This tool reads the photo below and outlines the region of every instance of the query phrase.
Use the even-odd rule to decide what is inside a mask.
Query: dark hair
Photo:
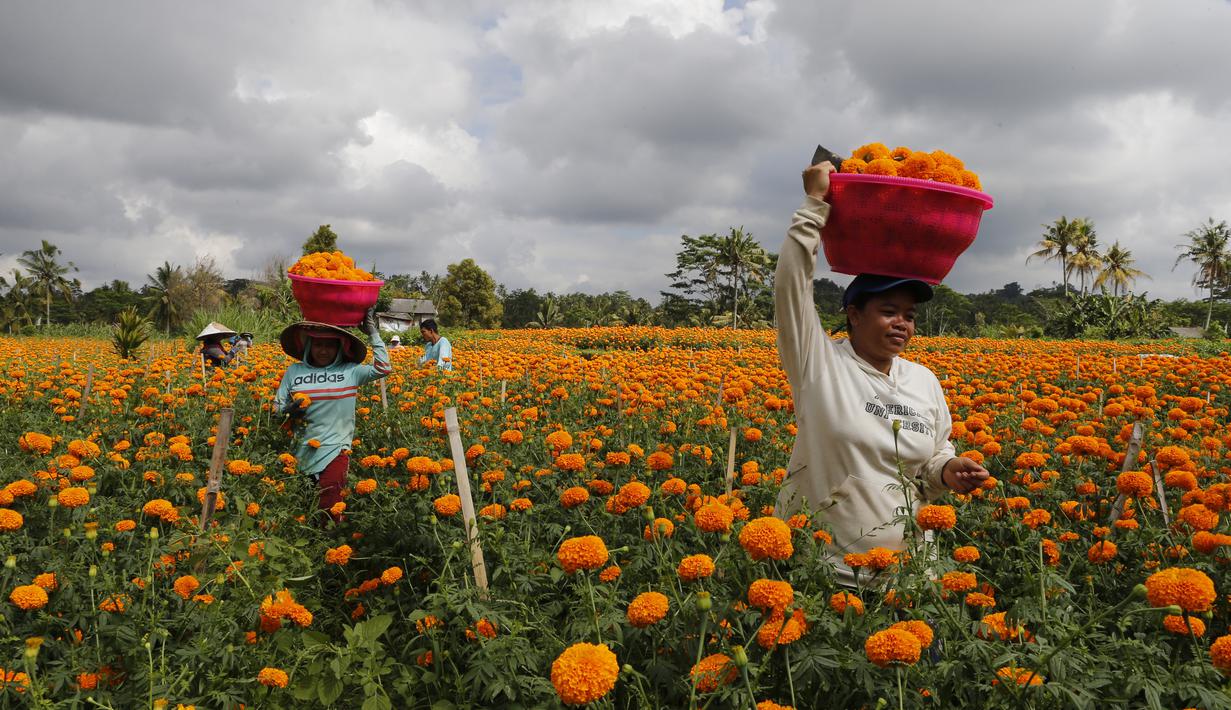
[[[421,321],[419,328],[423,330],[427,330],[433,332],[438,332],[438,326],[435,320],[429,318]]]

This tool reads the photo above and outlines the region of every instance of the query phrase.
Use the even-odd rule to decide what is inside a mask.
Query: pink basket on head
[[[956,260],[975,240],[983,212],[994,205],[990,195],[969,188],[921,179],[849,173],[832,173],[828,200],[831,206],[830,215],[821,235],[825,256],[833,271],[848,274],[870,273],[921,280],[938,285],[952,268]]]
[[[353,281],[326,279],[288,274],[291,281],[292,294],[299,305],[304,319],[344,327],[358,326],[363,320],[366,311],[376,303],[383,281]]]

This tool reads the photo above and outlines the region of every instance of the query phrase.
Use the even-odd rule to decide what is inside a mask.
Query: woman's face
[[[309,350],[310,365],[317,367],[325,367],[334,363],[337,356],[339,348],[339,341],[333,338],[313,337],[311,343]]]
[[[851,324],[851,338],[858,351],[877,360],[889,360],[900,354],[914,334],[915,330],[916,300],[908,289],[900,288],[873,295],[862,308],[848,307],[847,314]]]

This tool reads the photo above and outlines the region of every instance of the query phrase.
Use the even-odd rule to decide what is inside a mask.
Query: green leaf
[[[391,710],[392,706],[388,698],[382,695],[369,696],[364,702],[360,710]]]
[[[305,648],[312,648],[316,646],[328,644],[330,640],[328,636],[318,631],[312,630],[303,632],[302,637]]]
[[[326,706],[331,706],[340,696],[343,690],[343,687],[340,681],[332,675],[321,676],[317,688],[319,701]]]

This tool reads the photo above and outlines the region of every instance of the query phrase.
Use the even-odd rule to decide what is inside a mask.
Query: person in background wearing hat
[[[318,506],[337,522],[342,518],[329,510],[342,499],[341,492],[346,482],[350,450],[354,437],[356,400],[359,386],[387,376],[392,370],[387,351],[378,331],[373,310],[369,310],[361,326],[371,342],[374,359],[371,365],[363,364],[367,349],[357,336],[342,328],[317,322],[303,321],[290,325],[281,334],[279,340],[285,353],[300,361],[289,366],[281,381],[275,400],[276,410],[291,415],[299,440],[295,453],[298,471],[316,477],[319,489]]]
[[[393,335],[390,342],[389,349],[392,350],[401,349],[402,347],[399,335]]]
[[[915,332],[916,305],[932,298],[932,287],[923,281],[860,273],[847,288],[843,300],[850,337],[833,343],[823,329],[814,307],[812,281],[823,227],[830,208],[825,201],[833,165],[826,161],[803,171],[805,201],[794,215],[779,257],[774,284],[778,351],[793,394],[797,433],[787,475],[777,499],[776,514],[785,518],[805,507],[820,514],[834,538],[827,551],[840,584],[855,585],[855,573],[842,562],[847,553],[864,553],[876,546],[898,551],[906,549],[904,527],[893,520],[907,504],[906,492],[916,510],[923,500],[935,500],[948,490],[966,494],[987,479],[988,471],[971,459],[957,456],[950,440],[951,418],[941,385],[930,369],[899,357]],[[909,486],[905,492],[899,474],[899,463]]]
[[[242,332],[230,339],[231,347],[231,358],[239,358],[246,355],[253,342],[254,338],[253,334],[248,332]]]
[[[439,334],[437,322],[432,319],[426,319],[421,322],[420,331],[425,343],[424,353],[419,360],[420,366],[429,362],[435,362],[438,369],[449,371],[453,370],[451,344],[449,340]]]
[[[222,347],[223,341],[233,337],[236,333],[220,323],[210,322],[195,339],[203,344],[200,353],[206,363],[212,367],[224,367],[230,363],[235,354],[235,349],[228,351]]]

